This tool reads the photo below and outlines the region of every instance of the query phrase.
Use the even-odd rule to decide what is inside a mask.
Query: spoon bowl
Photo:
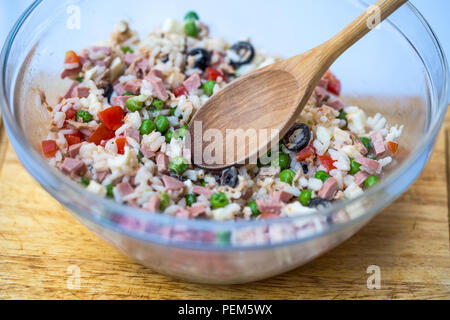
[[[234,81],[209,99],[205,105],[194,115],[189,128],[190,141],[193,163],[199,167],[210,170],[222,170],[228,167],[249,164],[256,164],[258,157],[265,155],[270,148],[275,149],[303,109],[323,75],[340,55],[405,3],[408,0],[380,0],[371,7],[337,35],[323,44],[307,52],[255,71]]]
[[[298,102],[303,95],[302,87],[298,80],[292,74],[281,69],[277,69],[277,65],[272,65],[243,77],[240,81],[233,82],[215,95],[196,113],[194,121],[190,128],[190,134],[194,139],[191,146],[194,162],[199,163],[202,168],[213,170],[225,168],[230,164],[245,164],[245,160],[248,159],[255,164],[260,154],[260,148],[255,148],[255,144],[270,147],[272,141],[277,141],[286,133],[299,111]],[[204,140],[211,134],[215,136],[216,149],[221,151],[219,155],[215,154],[214,161],[209,161],[202,150],[208,151],[209,142]],[[218,109],[222,106],[227,106],[223,109]],[[277,95],[270,94],[277,91]],[[296,95],[291,94],[296,91]],[[201,125],[202,129],[198,130]]]

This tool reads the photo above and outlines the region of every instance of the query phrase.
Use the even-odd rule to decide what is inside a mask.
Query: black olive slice
[[[302,167],[304,174],[308,174],[309,170],[308,165],[304,163],[303,162]]]
[[[239,58],[238,60],[231,59],[231,63],[234,67],[238,67],[252,62],[255,56],[255,50],[251,43],[243,41],[242,41],[233,45],[230,50],[235,52]]]
[[[315,198],[310,201],[309,206],[310,208],[314,208],[319,210],[327,208],[331,206],[331,202],[325,199],[319,198]]]
[[[111,103],[111,97],[114,91],[114,89],[113,87],[109,82],[104,89],[103,88],[104,92],[103,96],[107,99],[108,103]]]
[[[232,167],[228,169],[223,171],[222,176],[220,180],[222,186],[228,186],[232,188],[235,188],[237,185],[239,181],[238,176],[238,172],[236,168],[234,167]]]
[[[209,65],[211,61],[211,54],[207,50],[200,48],[195,48],[188,53],[188,56],[192,56],[196,57],[196,61],[194,64],[194,68],[200,69],[204,72]]]
[[[292,127],[288,132],[284,138],[283,141],[287,149],[294,152],[298,152],[302,150],[308,146],[310,142],[311,138],[311,132],[309,128],[306,124],[299,124]]]

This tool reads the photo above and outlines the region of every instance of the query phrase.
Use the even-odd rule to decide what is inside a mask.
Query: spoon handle
[[[372,6],[349,25],[335,36],[324,44],[326,48],[325,52],[328,52],[330,55],[329,59],[334,62],[340,55],[364,36],[377,26],[399,8],[408,1],[406,0],[380,0]]]

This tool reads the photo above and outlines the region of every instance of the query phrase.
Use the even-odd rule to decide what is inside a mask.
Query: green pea
[[[300,203],[304,206],[309,206],[309,204],[312,198],[312,192],[309,190],[303,190],[300,195],[299,198]]]
[[[193,20],[188,20],[185,25],[185,34],[190,37],[196,38],[198,36],[199,32],[195,21]]]
[[[170,204],[171,199],[170,198],[167,193],[162,193],[160,197],[160,210],[162,211],[166,209]]]
[[[82,83],[84,81],[83,77],[77,77],[76,80],[77,82]]]
[[[211,196],[210,201],[211,205],[213,209],[217,209],[226,207],[229,203],[229,201],[225,193],[221,192],[216,192]]]
[[[86,186],[84,187],[88,187],[90,183],[90,180],[85,177],[82,177],[81,180],[81,185]]]
[[[367,178],[365,182],[365,186],[366,188],[370,188],[372,187],[379,182],[380,182],[380,178],[376,176],[371,176]]]
[[[205,187],[209,184],[205,181],[201,181],[201,183],[200,183],[202,187]]]
[[[164,133],[169,129],[170,124],[167,118],[167,117],[160,115],[161,116],[157,116],[155,120],[156,127],[159,132]]]
[[[288,169],[283,171],[280,174],[280,179],[281,181],[286,183],[291,184],[295,176],[295,173],[291,170]]]
[[[178,134],[178,135],[180,138],[184,138],[185,137],[187,132],[188,132],[188,126],[184,126],[180,128]]]
[[[259,216],[260,214],[260,213],[257,203],[255,201],[248,203],[248,207],[251,209],[252,213],[252,216],[255,217]]]
[[[286,154],[282,152],[280,152],[276,158],[272,160],[272,165],[274,166],[278,166],[283,170],[288,168],[290,164],[290,157]]]
[[[336,118],[343,120],[347,120],[347,114],[343,109],[339,111],[339,116]]]
[[[361,164],[360,164],[353,159],[349,159],[351,160],[350,168],[351,166],[351,168],[349,172],[352,175],[354,175],[360,171]]]
[[[107,192],[107,196],[110,198],[113,198],[114,196],[113,189],[114,191],[114,185],[112,184],[108,185],[106,188]]]
[[[223,246],[228,245],[231,243],[231,232],[225,231],[221,231],[223,232],[217,232],[216,235],[216,243]]]
[[[140,97],[135,96],[130,98],[126,101],[126,106],[129,111],[132,112],[140,111],[142,108],[144,103],[140,99]]]
[[[134,96],[136,95],[128,91],[127,91],[122,95],[125,96]]]
[[[212,96],[214,92],[214,88],[216,84],[216,82],[214,81],[207,81],[203,86],[204,93],[209,97],[211,97]]]
[[[93,120],[93,116],[88,112],[83,110],[81,110],[77,112],[76,117],[77,121],[80,117],[82,119],[84,123],[87,123],[92,121]]]
[[[371,139],[366,137],[361,137],[360,140],[367,150],[369,153],[373,149],[373,145]]]
[[[165,134],[166,142],[169,143],[170,143],[173,137],[174,132],[172,131],[167,131]]]
[[[197,13],[193,11],[190,11],[185,15],[184,20],[199,20],[199,17]]]
[[[145,121],[144,119],[141,125],[140,130],[141,135],[147,135],[151,133],[156,130],[156,126],[154,122],[152,120],[146,119]]]
[[[323,182],[324,182],[330,178],[331,176],[327,173],[324,171],[319,171],[315,174],[315,178],[321,180]]]
[[[160,100],[156,99],[154,100],[153,100],[151,105],[156,108],[157,111],[161,111],[162,110],[164,106],[164,102]]]
[[[134,53],[134,49],[133,51],[130,47],[126,46],[122,46],[121,49],[123,52],[124,53],[129,53],[133,54]]]
[[[169,168],[171,171],[179,175],[182,175],[188,168],[189,164],[187,160],[185,158],[181,157],[175,157],[170,163]]]
[[[197,196],[194,194],[187,194],[185,197],[186,200],[186,204],[190,207],[197,202]]]

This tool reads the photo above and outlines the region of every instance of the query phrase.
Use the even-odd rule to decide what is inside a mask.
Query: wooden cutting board
[[[86,229],[40,187],[23,168],[3,133],[1,146],[6,149],[0,161],[3,165],[0,169],[0,298],[19,299],[208,299],[212,297],[219,299],[353,299],[357,298],[378,299],[437,299],[450,298],[450,275],[449,230],[447,176],[449,151],[448,146],[450,123],[449,115],[430,162],[417,182],[399,199],[385,210],[359,233],[345,243],[318,259],[292,272],[258,283],[234,286],[212,286],[191,284],[171,279],[153,272],[133,262]],[[371,290],[367,289],[368,268],[371,264],[380,267],[381,290]],[[73,286],[71,266],[78,266],[81,281],[79,288]]]

